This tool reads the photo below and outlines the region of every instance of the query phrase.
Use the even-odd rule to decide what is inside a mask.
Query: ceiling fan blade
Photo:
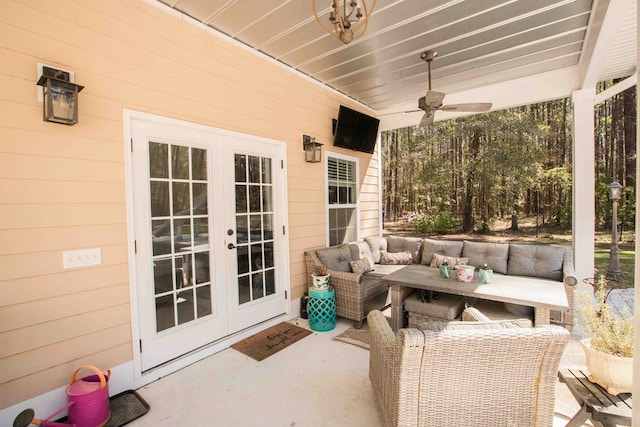
[[[490,110],[492,106],[492,103],[464,103],[460,104],[443,105],[437,109],[442,111],[459,112],[485,112]]]
[[[419,124],[420,127],[431,125],[434,121],[434,113],[433,111],[429,113],[426,113],[422,118]]]
[[[426,92],[425,101],[426,105],[432,106],[432,108],[438,108],[442,106],[442,102],[445,96],[445,93],[441,92],[433,91],[430,90]]]

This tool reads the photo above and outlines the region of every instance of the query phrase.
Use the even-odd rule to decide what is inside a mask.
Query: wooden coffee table
[[[567,311],[569,307],[566,293],[563,282],[529,277],[494,274],[491,284],[484,285],[480,284],[477,272],[472,282],[468,283],[460,282],[454,277],[447,279],[440,278],[438,269],[420,265],[409,265],[381,279],[391,287],[391,326],[395,332],[404,326],[403,302],[406,297],[416,289],[425,289],[444,293],[455,294],[476,298],[511,303],[533,307],[535,315],[534,321],[536,325],[550,324],[550,310]]]

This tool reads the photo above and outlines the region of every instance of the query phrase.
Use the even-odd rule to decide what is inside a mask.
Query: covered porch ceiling
[[[637,0],[378,0],[365,35],[347,45],[323,31],[314,18],[311,0],[156,0],[178,11],[362,103],[381,119],[381,130],[416,125],[423,112],[406,113],[417,108],[417,101],[428,89],[427,65],[420,57],[421,52],[432,48],[439,53],[432,65],[432,89],[447,93],[444,104],[467,102],[492,102],[494,110],[568,96],[575,90],[594,88],[597,81],[635,76],[637,41]],[[331,0],[316,0],[321,20],[328,21]],[[460,116],[454,113],[436,112],[436,120]]]

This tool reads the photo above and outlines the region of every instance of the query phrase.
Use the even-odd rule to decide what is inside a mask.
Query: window
[[[327,156],[328,206],[328,225],[329,245],[335,245],[357,240],[357,219],[358,215],[357,196],[357,164],[355,160]]]

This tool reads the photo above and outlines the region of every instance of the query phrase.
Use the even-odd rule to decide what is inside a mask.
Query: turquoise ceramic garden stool
[[[326,290],[317,290],[312,287],[309,290],[307,308],[310,328],[314,331],[329,331],[334,329],[336,324],[336,311],[335,292],[333,288],[330,288]]]

